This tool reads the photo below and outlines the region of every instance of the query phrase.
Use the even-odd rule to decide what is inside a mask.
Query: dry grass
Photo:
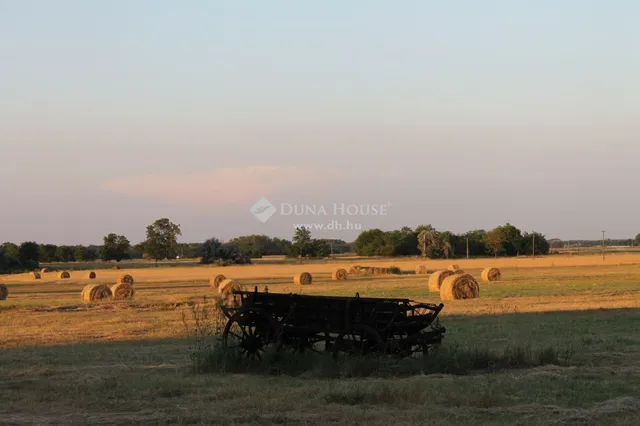
[[[55,274],[34,282],[27,274],[2,277],[11,289],[10,302],[0,305],[0,375],[6,388],[0,413],[1,424],[121,424],[125,423],[228,424],[421,424],[431,416],[446,424],[636,424],[640,414],[640,348],[636,334],[640,321],[640,255],[637,264],[615,263],[559,266],[570,259],[559,258],[553,267],[548,259],[499,259],[491,264],[503,270],[502,280],[482,288],[482,298],[446,301],[440,322],[448,329],[444,345],[450,349],[458,345],[504,348],[511,346],[544,345],[573,350],[577,366],[548,366],[487,374],[418,376],[406,378],[378,378],[339,380],[316,379],[305,375],[298,377],[238,375],[190,375],[186,369],[185,358],[189,344],[184,338],[183,309],[211,293],[208,279],[221,269],[206,267],[136,270],[136,301],[77,305],[77,292],[88,283],[81,273],[54,286]],[[270,292],[339,295],[405,297],[439,304],[440,296],[427,290],[424,276],[402,275],[349,276],[348,285],[332,281],[332,272],[343,264],[304,265],[313,276],[313,286],[298,286],[290,281],[299,265],[257,265],[225,268],[241,287],[268,286]],[[486,260],[469,259],[463,266],[476,279],[480,279]],[[120,272],[105,269],[92,284],[113,283]],[[418,261],[377,262],[378,268],[397,264],[412,273]],[[434,267],[446,268],[446,263],[434,260]],[[367,369],[366,365],[355,364],[352,369]]]

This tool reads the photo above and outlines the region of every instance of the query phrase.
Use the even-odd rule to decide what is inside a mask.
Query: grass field
[[[135,300],[122,303],[98,303],[88,306],[80,304],[80,291],[87,282],[82,272],[73,272],[70,280],[57,280],[55,274],[46,274],[38,282],[25,275],[0,277],[9,288],[9,299],[0,302],[0,424],[167,424],[375,424],[602,424],[638,424],[640,418],[640,273],[640,254],[611,255],[603,262],[600,256],[554,256],[536,259],[487,259],[455,260],[464,270],[479,278],[482,266],[500,266],[504,280],[482,285],[479,299],[447,302],[440,321],[447,329],[443,353],[504,354],[518,349],[534,355],[549,349],[557,354],[548,362],[501,364],[488,369],[480,361],[476,369],[447,375],[448,370],[432,374],[408,373],[399,365],[377,371],[375,364],[359,378],[327,377],[314,367],[301,374],[243,374],[219,373],[199,374],[191,371],[188,357],[192,343],[186,336],[183,313],[190,314],[189,304],[211,294],[207,279],[220,272],[239,280],[246,288],[268,286],[270,292],[302,292],[309,294],[405,297],[439,303],[438,295],[427,293],[426,277],[411,274],[420,260],[353,259],[351,264],[386,266],[396,265],[408,273],[400,276],[351,277],[343,282],[330,281],[331,270],[350,263],[268,264],[220,268],[198,266],[98,271],[98,282],[113,283],[118,274],[130,273],[137,279]],[[292,285],[293,273],[309,270],[314,276],[314,284],[303,288]],[[444,268],[447,261],[426,261],[429,270]],[[367,367],[362,363],[348,368],[358,372]]]

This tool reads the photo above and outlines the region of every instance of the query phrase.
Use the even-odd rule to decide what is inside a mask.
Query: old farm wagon
[[[258,359],[269,347],[279,350],[292,350],[296,352],[313,351],[327,351],[335,354],[391,354],[405,357],[428,352],[429,348],[441,342],[445,329],[439,326],[437,318],[444,306],[415,302],[409,299],[387,298],[366,298],[362,297],[316,296],[262,292],[256,287],[254,291],[234,291],[235,307],[223,309],[228,320],[223,332],[222,339],[225,346],[238,349],[245,356]]]

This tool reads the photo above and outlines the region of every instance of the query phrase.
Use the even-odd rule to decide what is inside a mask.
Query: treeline
[[[602,240],[564,240],[563,243],[563,247],[599,247],[603,244]],[[605,239],[605,246],[638,246],[640,242],[640,235],[634,239],[630,238],[626,239]]]
[[[379,229],[375,229],[362,232],[355,241],[354,245],[357,254],[363,256],[422,256],[430,258],[450,258],[472,256],[476,257],[489,255],[502,256],[533,255],[535,246],[535,254],[545,255],[549,253],[550,245],[545,236],[537,232],[524,232],[509,223],[488,231],[482,230],[474,230],[461,234],[456,234],[449,231],[439,231],[430,225],[421,225],[414,229],[407,227],[392,231],[383,231]]]

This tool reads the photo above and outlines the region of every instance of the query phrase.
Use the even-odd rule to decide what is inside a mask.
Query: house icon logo
[[[259,200],[251,207],[250,211],[257,219],[263,223],[266,223],[276,212],[276,208],[270,201],[263,197]]]

